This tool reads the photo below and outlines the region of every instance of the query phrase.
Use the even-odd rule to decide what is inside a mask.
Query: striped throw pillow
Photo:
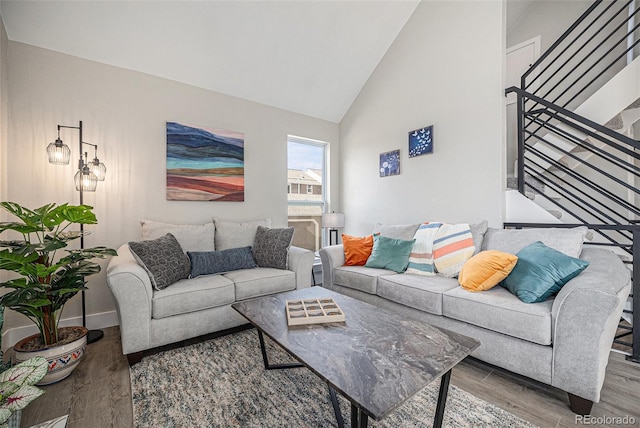
[[[426,222],[420,225],[414,236],[415,242],[412,248],[406,273],[422,275],[436,275],[433,256],[433,244],[437,233],[442,223],[436,222]]]
[[[454,277],[458,275],[464,263],[473,256],[475,249],[474,241],[469,224],[442,224],[438,230],[435,238],[433,242],[433,254],[434,264],[438,274],[447,277]]]

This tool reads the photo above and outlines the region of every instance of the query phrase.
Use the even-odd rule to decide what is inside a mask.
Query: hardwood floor
[[[104,329],[105,338],[88,346],[85,359],[70,377],[56,384],[44,387],[46,393],[31,404],[23,412],[22,427],[27,427],[69,413],[68,428],[132,427],[133,416],[128,364],[126,358],[122,354],[118,327]],[[467,359],[453,370],[451,382],[466,391],[541,427],[569,427],[588,424],[576,424],[575,415],[569,410],[567,394],[559,390],[472,359]],[[631,425],[616,425],[640,427],[640,364],[628,363],[621,354],[611,353],[600,403],[594,405],[592,413],[593,418],[633,417],[636,422]],[[609,420],[602,424],[589,423],[590,426],[612,426],[615,421]]]

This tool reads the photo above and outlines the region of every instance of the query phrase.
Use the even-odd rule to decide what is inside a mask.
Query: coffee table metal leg
[[[328,386],[329,392],[334,411],[336,419],[338,426],[338,428],[344,428],[344,419],[341,412],[337,398],[335,390],[329,385]]]
[[[265,346],[263,334],[258,328],[258,335],[263,359],[264,367],[267,370],[281,369],[296,368],[304,367],[305,366],[299,363],[292,363],[271,365],[269,364]]]
[[[367,428],[368,424],[368,415],[355,405],[351,403],[351,424],[352,428]]]
[[[450,383],[451,369],[441,377],[441,382],[440,386],[438,399],[434,421],[434,428],[441,428],[443,421],[444,412],[446,405],[449,383]]]

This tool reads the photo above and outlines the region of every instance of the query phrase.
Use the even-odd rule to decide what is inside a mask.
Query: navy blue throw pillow
[[[191,262],[191,272],[190,277],[194,278],[201,275],[220,273],[244,269],[248,269],[257,267],[250,246],[245,247],[235,248],[219,251],[197,252],[186,252]]]

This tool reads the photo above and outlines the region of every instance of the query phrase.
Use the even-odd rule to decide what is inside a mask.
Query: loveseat
[[[146,350],[206,334],[229,329],[246,324],[246,320],[231,308],[231,304],[238,301],[310,286],[314,253],[291,245],[286,252],[286,265],[278,268],[260,266],[211,274],[204,274],[208,265],[202,265],[198,270],[201,275],[180,280],[161,289],[156,289],[149,272],[137,261],[127,242],[118,249],[118,255],[111,259],[107,268],[107,281],[115,299],[120,328],[123,353],[127,355],[130,365],[140,361]],[[218,255],[252,246],[259,227],[268,229],[271,221],[232,222],[215,219],[214,222],[202,225],[174,225],[143,220],[140,243],[159,242],[169,234],[177,241],[184,252],[205,257]],[[233,254],[230,262],[237,264]]]
[[[593,402],[599,401],[614,334],[631,287],[629,272],[617,255],[605,248],[582,245],[587,228],[565,229],[487,229],[485,221],[484,229],[480,224],[473,227],[474,255],[489,249],[514,254],[536,241],[588,262],[588,267],[564,285],[556,295],[540,303],[525,303],[500,284],[486,291],[471,292],[461,287],[457,278],[410,274],[363,266],[346,266],[343,244],[320,249],[323,268],[323,286],[327,288],[435,325],[478,339],[482,345],[471,354],[476,358],[558,388],[569,393],[570,408],[577,414],[589,414]],[[382,236],[386,234],[393,238],[408,239],[419,225],[406,225],[378,229]]]

